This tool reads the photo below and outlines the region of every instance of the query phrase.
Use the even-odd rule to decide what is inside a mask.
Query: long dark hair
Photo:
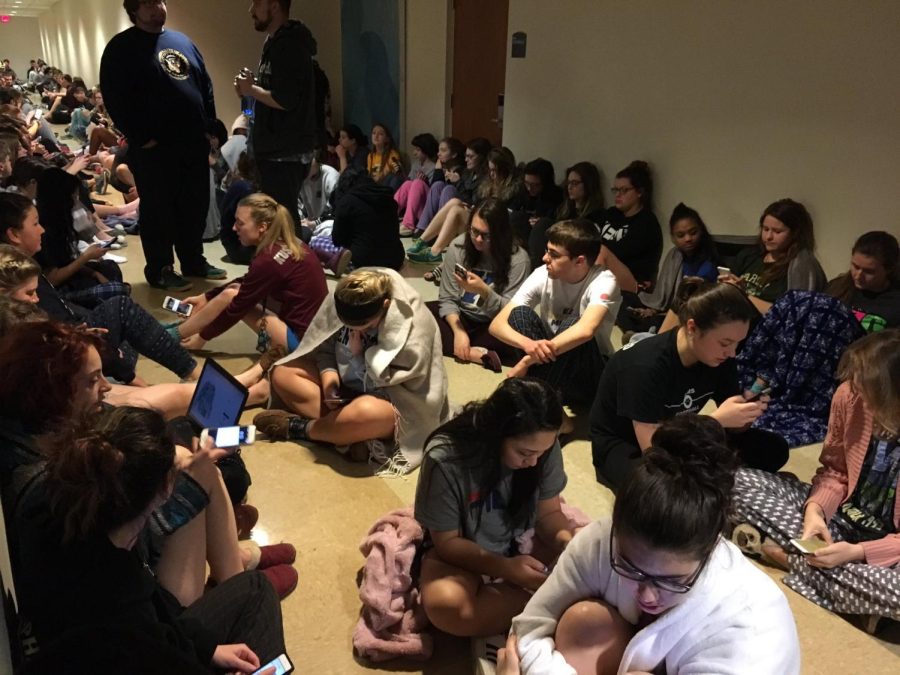
[[[75,193],[80,187],[79,179],[59,168],[54,167],[46,170],[39,177],[36,203],[41,224],[46,229],[42,242],[42,251],[45,259],[56,263],[73,258],[77,236],[74,228],[73,211],[76,200]]]
[[[872,231],[861,235],[853,245],[851,255],[858,253],[875,259],[886,269],[888,277],[892,284],[897,284],[900,279],[900,246],[896,237],[886,231]],[[855,292],[855,287],[851,273],[848,272],[831,281],[825,291],[848,306]]]
[[[512,254],[517,249],[509,219],[509,213],[504,202],[495,198],[489,198],[482,201],[474,208],[469,217],[469,227],[476,215],[487,223],[490,235],[490,256],[493,262],[494,275],[494,288],[498,293],[502,293],[508,285]],[[471,235],[467,233],[464,242],[464,260],[467,268],[475,268],[483,254],[476,249],[472,241]]]
[[[815,248],[813,221],[811,216],[803,204],[788,198],[784,198],[770,204],[763,212],[759,219],[760,235],[758,246],[764,256],[766,252],[762,239],[762,230],[763,222],[767,216],[772,216],[785,225],[789,230],[789,242],[787,251],[770,265],[761,276],[761,283],[765,285],[786,275],[790,264],[799,253],[804,250],[812,252]]]
[[[703,261],[708,260],[715,264],[719,261],[719,255],[714,241],[705,223],[698,212],[694,209],[685,205],[684,203],[678,203],[671,214],[669,225],[671,235],[676,224],[682,220],[689,220],[695,224],[700,231],[700,240],[693,254],[693,258]]]
[[[565,220],[584,217],[589,214],[602,208],[604,203],[602,194],[600,174],[596,165],[590,162],[584,161],[567,168],[564,173],[562,191],[565,196],[558,210],[558,220]],[[578,211],[574,201],[568,198],[567,185],[569,174],[575,172],[583,183],[585,195],[585,203],[582,209]]]
[[[562,421],[562,409],[558,393],[544,381],[526,377],[506,379],[486,400],[469,402],[457,416],[436,429],[426,440],[426,448],[435,440],[446,438],[446,442],[436,444],[450,454],[450,460],[463,466],[480,469],[484,479],[481,487],[484,494],[489,494],[499,483],[502,473],[501,449],[504,439],[545,431],[558,431]],[[506,509],[516,525],[525,525],[532,515],[533,501],[548,453],[544,453],[535,466],[513,471],[511,495]],[[425,472],[420,479],[419,489],[427,491],[435,464],[427,461],[423,466]]]
[[[640,464],[630,475],[616,497],[612,519],[613,529],[616,534],[640,539],[652,548],[669,551],[700,559],[711,551],[725,528],[731,505],[731,497],[738,460],[735,452],[728,447],[724,431],[718,422],[709,416],[684,414],[664,422],[653,435],[651,447],[644,452]]]
[[[47,458],[46,484],[52,512],[63,523],[64,541],[78,540],[107,533],[139,516],[166,488],[174,473],[175,445],[167,431],[165,420],[158,412],[146,408],[118,407],[89,415],[73,424],[64,425],[64,429],[43,440],[42,448]]]
[[[488,170],[487,159],[492,146],[489,140],[483,137],[477,137],[466,143],[466,149],[471,150],[477,155],[477,162],[473,172],[475,175],[482,176],[486,175]]]

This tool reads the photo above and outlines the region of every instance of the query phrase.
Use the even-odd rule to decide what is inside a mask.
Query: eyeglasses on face
[[[619,552],[614,553],[615,541],[611,534],[609,554],[610,565],[614,572],[620,576],[640,583],[649,584],[662,591],[677,594],[683,594],[689,592],[698,580],[710,557],[715,547],[714,545],[700,562],[696,570],[688,578],[681,581],[670,577],[650,575],[642,571]]]
[[[635,189],[632,185],[627,187],[611,187],[611,193],[616,196],[626,194],[630,191]]]
[[[566,185],[569,187],[576,187],[583,184],[583,180],[578,179],[567,180]]]
[[[564,258],[570,256],[566,253],[562,253],[553,249],[545,248],[545,254],[551,258],[552,260],[556,260]]]
[[[483,242],[489,242],[491,238],[489,231],[484,231],[470,226],[469,231],[470,235],[472,239],[480,238]]]

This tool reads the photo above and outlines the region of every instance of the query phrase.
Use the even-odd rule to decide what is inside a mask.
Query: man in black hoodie
[[[309,241],[310,233],[307,228],[300,228],[297,210],[299,192],[310,167],[316,138],[315,83],[312,59],[317,51],[316,42],[309,29],[301,22],[289,19],[291,0],[253,0],[249,11],[257,31],[267,33],[256,78],[244,71],[235,78],[235,88],[239,96],[255,99],[248,145],[257,165],[260,178],[260,189],[287,208],[298,224],[298,232],[305,241]]]

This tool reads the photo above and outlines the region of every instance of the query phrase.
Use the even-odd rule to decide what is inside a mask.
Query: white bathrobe
[[[799,644],[794,620],[785,597],[773,581],[746,559],[733,544],[721,539],[696,584],[681,603],[662,615],[635,635],[627,646],[618,670],[619,675],[632,671],[652,672],[663,662],[666,674],[692,675],[707,674],[727,675],[750,674],[792,675],[800,672]],[[554,636],[558,620],[567,608],[579,600],[598,598],[616,607],[623,618],[636,626],[641,613],[631,586],[609,567],[610,522],[608,518],[594,522],[578,534],[569,545],[548,579],[533,596],[521,614],[513,620],[513,632],[517,635],[523,675],[575,675],[575,671],[555,649]]]
[[[421,463],[425,438],[436,428],[448,419],[450,411],[440,335],[436,321],[414,289],[394,270],[383,268],[360,268],[376,270],[391,277],[391,300],[385,318],[379,325],[377,343],[366,350],[365,357],[368,378],[386,393],[399,416],[397,438],[404,461],[399,468],[410,471]],[[336,314],[333,293],[329,293],[317,312],[297,349],[275,365],[281,365],[312,352],[344,326]]]

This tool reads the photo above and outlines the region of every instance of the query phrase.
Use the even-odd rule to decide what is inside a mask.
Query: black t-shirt
[[[605,218],[601,228],[603,242],[629,269],[638,282],[655,281],[663,245],[662,232],[658,221],[654,213],[647,208],[627,218],[618,208],[612,207],[606,211]]]
[[[855,289],[848,304],[863,327],[868,332],[874,332],[888,328],[900,327],[900,287],[895,286],[879,293],[872,292]]]
[[[748,295],[758,298],[766,302],[773,303],[788,291],[786,274],[765,284],[762,283],[761,279],[767,268],[775,263],[764,263],[764,255],[756,245],[744,249],[738,253],[731,266],[732,271],[734,275],[744,280],[746,291]]]
[[[607,442],[624,441],[637,447],[638,443],[634,432],[633,421],[656,424],[684,413],[698,413],[711,398],[719,405],[728,398],[740,392],[736,363],[732,358],[717,368],[698,363],[688,368],[683,365],[677,351],[677,329],[641,341],[614,354],[607,363],[601,377],[591,413],[591,435],[595,445]]]

